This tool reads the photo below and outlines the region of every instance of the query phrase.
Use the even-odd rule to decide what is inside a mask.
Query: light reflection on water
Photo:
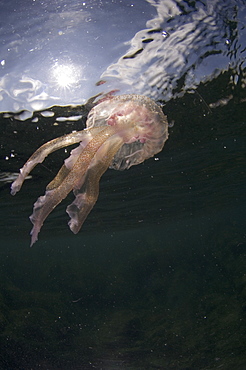
[[[222,3],[221,0],[191,3],[173,0],[161,0],[157,2],[112,3],[111,7],[106,3],[90,6],[90,2],[70,4],[69,10],[64,3],[58,9],[44,9],[34,2],[31,8],[32,16],[27,21],[29,29],[23,33],[23,21],[19,24],[18,14],[25,10],[21,9],[9,19],[7,15],[2,28],[2,37],[4,41],[2,48],[0,94],[0,110],[17,112],[24,109],[31,111],[44,109],[53,105],[83,104],[91,97],[99,93],[117,89],[122,93],[134,93],[147,95],[155,100],[168,100],[184,91],[195,88],[202,81],[214,78],[222,71],[234,68],[236,76],[245,68],[243,51],[245,47],[245,8],[242,1],[227,1]],[[126,13],[129,21],[129,30],[125,28],[123,20]],[[43,27],[37,26],[41,13],[43,17]],[[96,87],[99,80],[107,83]],[[11,25],[18,30],[13,32],[9,29]],[[31,32],[32,28],[38,27],[38,32]],[[110,23],[101,22],[107,17]]]

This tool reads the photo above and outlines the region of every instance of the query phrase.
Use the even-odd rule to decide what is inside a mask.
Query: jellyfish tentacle
[[[103,148],[100,149],[100,153],[96,153],[96,159],[95,157],[88,171],[83,185],[80,190],[73,190],[76,197],[72,204],[68,206],[66,211],[70,217],[70,220],[68,224],[71,230],[75,234],[77,234],[81,228],[85,220],[97,201],[99,193],[99,183],[100,179],[104,173],[108,168],[115,154],[120,148],[123,144],[123,140],[118,136],[114,137],[114,141],[112,137],[108,141],[103,144]],[[104,144],[109,144],[107,146]]]
[[[79,146],[74,149],[70,152],[70,156],[66,159],[65,160],[63,165],[58,172],[55,178],[47,185],[46,190],[50,190],[55,188],[59,186],[63,181],[70,171],[80,155],[85,148],[88,143],[92,138],[91,132],[90,134],[88,129],[87,134],[87,135],[86,135],[83,140],[84,141],[81,141]],[[104,128],[102,127],[97,131],[99,132]]]
[[[86,136],[90,132],[94,130],[96,134],[103,128],[95,128],[88,130],[84,130],[72,133],[52,140],[44,144],[35,151],[32,156],[31,156],[20,170],[20,173],[16,180],[12,183],[11,188],[11,194],[14,195],[20,190],[23,183],[25,179],[37,164],[42,163],[47,156],[53,152],[60,149],[82,141]]]
[[[97,152],[105,141],[110,137],[116,133],[116,129],[112,127],[108,126],[100,130],[100,132],[92,139],[90,141],[82,152],[77,159],[72,168],[67,175],[63,180],[58,187],[56,187],[50,190],[46,190],[46,192],[44,196],[39,197],[35,204],[34,203],[33,214],[29,217],[34,226],[31,231],[31,247],[37,239],[38,234],[42,226],[44,221],[51,212],[67,195],[71,190],[75,189],[80,187],[81,183],[78,185],[80,179],[83,178],[89,167],[93,159]]]
[[[66,166],[64,163],[53,180],[46,186],[46,190],[52,190],[60,186],[70,171]]]

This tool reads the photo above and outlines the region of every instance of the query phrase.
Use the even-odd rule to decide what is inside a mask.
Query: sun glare
[[[52,78],[58,88],[65,89],[63,90],[75,88],[77,86],[80,79],[80,73],[81,75],[79,68],[72,64],[55,64],[52,69]]]

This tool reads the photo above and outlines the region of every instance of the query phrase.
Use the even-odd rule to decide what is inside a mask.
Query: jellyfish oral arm
[[[80,155],[76,159],[70,171],[64,171],[64,176],[57,181],[57,187],[48,185],[45,195],[38,198],[38,199],[34,205],[33,213],[30,217],[31,222],[33,223],[33,227],[31,231],[31,247],[36,241],[40,230],[46,218],[57,205],[73,190],[80,189],[83,183],[81,185],[81,180],[86,178],[86,174],[97,152],[106,140],[110,141],[110,136],[115,134],[116,129],[108,126],[101,129],[99,134],[94,137],[82,150]],[[79,207],[76,205],[79,211],[74,213],[77,213],[76,217],[71,214],[72,225],[78,224],[78,225],[83,223],[83,218],[85,219],[90,210],[93,206],[98,196],[98,192],[94,190],[93,186],[90,183],[91,177],[98,181],[96,171],[92,172],[91,176],[89,173],[86,183],[87,191],[89,188],[89,195],[85,197],[86,201],[83,202],[78,196],[77,201],[78,203],[80,199]],[[118,145],[115,150],[117,151],[119,146],[121,146],[123,142],[119,136],[118,141]],[[71,230],[76,233],[78,226],[72,226]],[[115,152],[113,151],[110,162]],[[98,164],[94,167],[98,170]],[[77,216],[78,222],[74,221]],[[83,210],[80,209],[84,204]],[[92,194],[91,200],[90,198],[90,194]]]
[[[91,134],[91,130],[85,130],[76,132],[57,138],[46,143],[36,150],[20,170],[20,173],[16,180],[12,183],[11,188],[11,194],[14,195],[20,190],[25,179],[37,164],[42,163],[47,156],[53,152],[60,149],[82,141],[83,139],[88,142],[92,138]],[[100,132],[101,128],[96,128],[95,132]]]
[[[86,178],[80,190],[74,190],[75,199],[73,203],[67,207],[67,212],[70,217],[70,220],[68,224],[70,228],[73,233],[78,233],[87,217],[90,212],[94,206],[98,198],[99,192],[99,182],[101,177],[108,168],[115,154],[119,149],[123,143],[121,138],[117,136],[109,141],[105,142],[104,144],[97,154],[92,163],[87,173]],[[109,148],[107,144],[110,144]]]

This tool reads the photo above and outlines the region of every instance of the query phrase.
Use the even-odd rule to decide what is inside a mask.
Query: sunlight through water
[[[55,85],[59,90],[70,90],[78,86],[78,82],[81,78],[81,73],[82,67],[79,67],[74,64],[70,63],[71,64],[59,64],[57,61],[52,68],[51,71],[51,78]]]

